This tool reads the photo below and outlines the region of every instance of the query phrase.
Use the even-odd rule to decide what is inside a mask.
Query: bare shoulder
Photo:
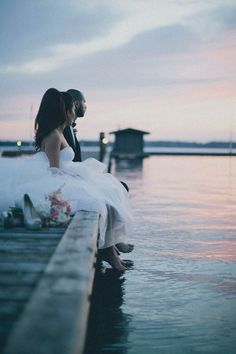
[[[61,146],[62,141],[62,137],[60,132],[56,129],[55,128],[44,140],[44,145],[45,149],[52,147],[56,148]]]
[[[48,136],[48,140],[59,141],[61,141],[62,135],[57,129],[54,129]]]

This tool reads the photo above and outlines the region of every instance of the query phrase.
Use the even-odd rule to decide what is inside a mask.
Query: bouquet
[[[40,204],[35,206],[35,208],[37,212],[40,216],[45,226],[50,226],[54,227],[57,226],[66,225],[70,220],[71,209],[70,205],[64,198],[60,188],[56,191],[52,192],[48,195],[45,197],[45,201],[44,202]]]

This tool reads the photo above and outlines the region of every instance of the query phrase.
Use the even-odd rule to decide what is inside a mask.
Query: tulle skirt
[[[25,193],[29,194],[32,201],[35,206],[42,205],[49,194],[60,189],[63,197],[70,205],[72,216],[77,210],[93,211],[98,212],[100,216],[100,221],[99,225],[100,229],[99,248],[104,248],[109,247],[119,242],[127,242],[127,238],[132,230],[132,215],[129,200],[129,195],[121,183],[115,177],[110,174],[105,172],[105,165],[94,159],[88,159],[82,162],[72,162],[69,158],[70,152],[65,149],[61,157],[60,169],[49,168],[49,163],[47,157],[44,152],[40,152],[34,155],[29,157],[9,159],[5,158],[0,159],[1,180],[0,193],[0,211],[6,210],[11,206],[23,206],[23,197]]]

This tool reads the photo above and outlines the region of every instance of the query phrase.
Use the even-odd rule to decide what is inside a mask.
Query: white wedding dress
[[[68,201],[72,210],[72,214],[79,210],[94,211],[100,213],[100,233],[99,248],[106,248],[120,242],[127,242],[127,237],[131,231],[132,219],[129,201],[129,196],[126,190],[120,182],[112,175],[105,172],[107,166],[95,159],[90,158],[82,162],[72,162],[74,153],[71,147],[67,147],[60,151],[60,164],[59,169],[49,167],[49,162],[45,152],[39,152],[32,156],[28,157],[12,159],[0,158],[1,183],[0,188],[0,212],[7,209],[8,207],[18,205],[22,207],[24,193],[28,193],[34,205],[39,205],[45,201],[45,196],[54,191],[61,189],[64,199]]]

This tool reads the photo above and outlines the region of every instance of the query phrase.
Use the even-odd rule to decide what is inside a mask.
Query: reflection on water
[[[89,325],[88,339],[86,347],[85,354],[112,353],[123,354],[127,353],[128,334],[129,324],[131,316],[123,312],[122,308],[124,292],[124,284],[125,280],[124,276],[110,269],[105,269],[99,266],[96,272],[95,279]]]
[[[115,172],[121,172],[125,170],[140,171],[142,170],[143,164],[143,158],[139,158],[135,159],[128,160],[124,159],[114,159],[114,162]]]
[[[93,303],[93,307],[100,315],[92,318],[95,332],[89,354],[106,353],[148,354],[165,353],[197,353],[232,354],[236,352],[236,180],[236,158],[222,157],[187,157],[155,156],[144,160],[142,169],[114,168],[115,174],[129,185],[131,202],[134,208],[135,229],[130,241],[135,243],[135,250],[128,257],[134,261],[134,266],[124,274],[121,278],[102,274],[98,291],[104,299]]]

